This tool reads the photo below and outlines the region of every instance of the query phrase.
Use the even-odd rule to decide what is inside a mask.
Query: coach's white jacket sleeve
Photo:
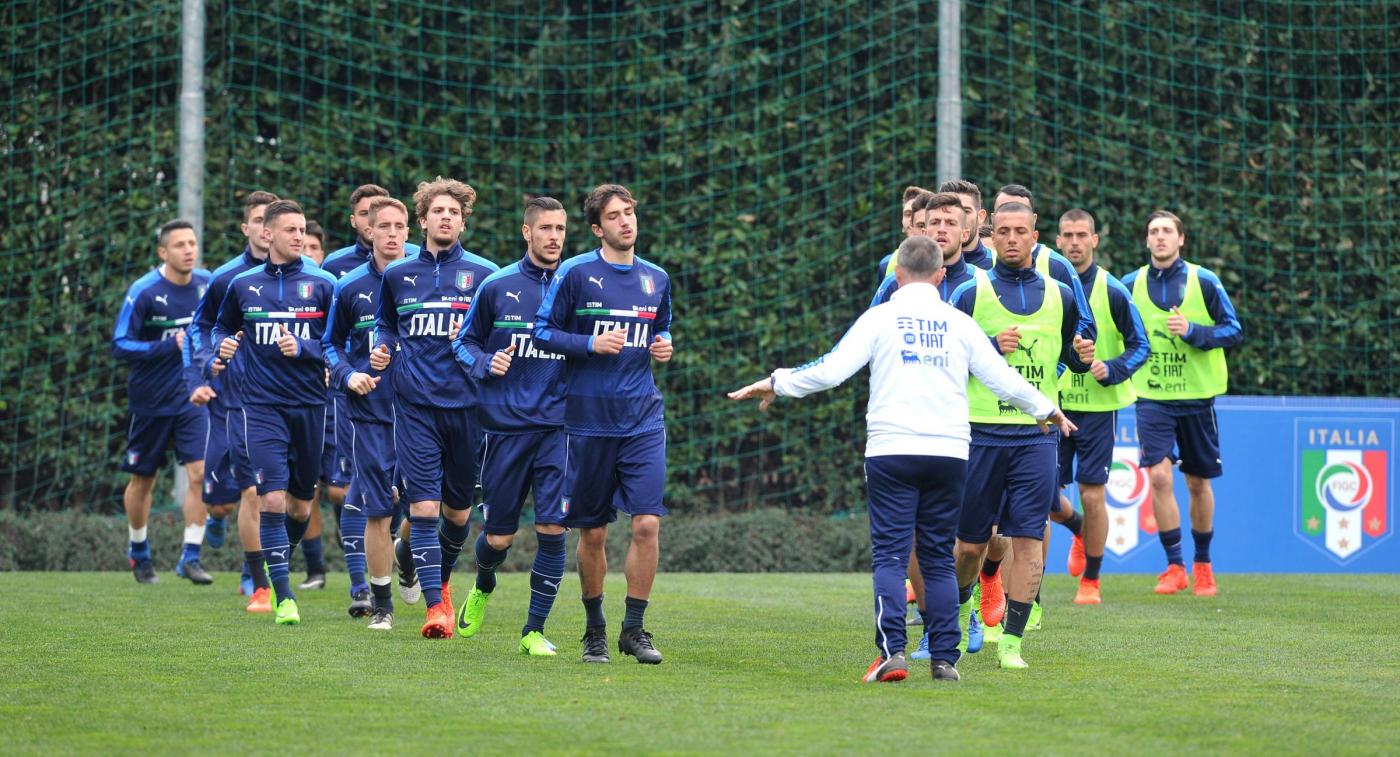
[[[968,346],[968,367],[970,372],[998,397],[1038,420],[1045,420],[1055,409],[1054,404],[1031,385],[997,353],[985,336],[979,331],[962,331]]]
[[[841,384],[870,362],[877,334],[876,319],[870,310],[860,317],[832,351],[812,362],[794,369],[778,369],[772,374],[774,391],[781,396],[800,398],[812,393],[832,388]]]

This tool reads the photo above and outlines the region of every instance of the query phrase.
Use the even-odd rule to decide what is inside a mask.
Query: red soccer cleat
[[[1067,570],[1071,576],[1081,576],[1084,572],[1086,565],[1086,558],[1083,539],[1081,535],[1074,535],[1067,561]]]
[[[1101,603],[1100,584],[1100,580],[1095,580],[1081,579],[1074,601],[1075,604],[1088,605],[1097,605]]]
[[[246,607],[246,611],[252,613],[271,613],[273,610],[270,598],[270,590],[267,588],[256,588],[249,603]]]
[[[879,657],[870,665],[862,679],[864,683],[879,682],[894,682],[906,680],[908,673],[908,666],[904,653],[899,653],[888,659]]]
[[[445,601],[428,608],[426,621],[421,630],[422,637],[431,639],[442,638],[451,638],[454,620],[449,607]]]
[[[1187,575],[1182,565],[1173,563],[1169,565],[1166,571],[1159,575],[1157,584],[1154,590],[1157,594],[1165,595],[1174,594],[1187,588],[1189,584]]]
[[[1002,623],[1006,608],[1006,601],[1000,573],[1000,567],[991,578],[979,574],[981,597],[979,606],[981,617],[981,621],[984,627],[993,627]]]
[[[1211,563],[1194,562],[1193,567],[1194,593],[1198,596],[1215,596],[1217,592],[1217,586],[1215,582]]]

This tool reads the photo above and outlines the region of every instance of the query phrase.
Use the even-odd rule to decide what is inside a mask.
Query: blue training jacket
[[[458,242],[436,256],[425,248],[388,266],[384,272],[373,344],[386,344],[393,355],[389,371],[395,399],[415,405],[448,409],[473,407],[475,391],[454,357],[451,341],[458,321],[464,318],[478,286],[500,267],[490,261],[464,250]]]
[[[206,269],[195,269],[190,284],[178,286],[164,277],[161,266],[140,277],[129,287],[116,321],[112,339],[113,356],[130,364],[128,383],[128,406],[132,413],[151,416],[177,415],[190,407],[183,374],[183,356],[175,336],[189,327],[211,275]]]
[[[325,372],[321,343],[336,279],[323,270],[300,259],[281,265],[269,262],[241,274],[233,279],[224,298],[212,335],[212,343],[217,345],[225,338],[243,332],[241,344],[230,364],[241,364],[239,376],[243,404],[323,405],[327,402]],[[299,350],[294,357],[284,356],[277,345],[283,326],[297,338]]]
[[[237,276],[255,267],[262,265],[264,261],[254,257],[249,246],[243,252],[214,271],[187,330],[183,361],[187,396],[200,386],[209,385],[217,395],[208,405],[212,413],[221,413],[224,409],[241,407],[233,368],[229,365],[218,377],[211,376],[211,367],[217,352],[216,344],[211,341],[212,330],[219,316],[219,310],[231,281]]]
[[[344,396],[347,417],[359,422],[392,422],[392,389],[387,379],[366,396],[349,391],[347,381],[354,372],[381,375],[369,367],[369,353],[372,347],[372,331],[376,324],[379,302],[383,287],[383,273],[372,259],[348,273],[336,283],[326,331],[322,338],[322,347],[329,372],[331,388]]]
[[[455,356],[476,383],[478,416],[483,428],[498,433],[521,433],[565,426],[566,365],[562,354],[539,348],[532,334],[535,317],[556,271],[536,266],[527,256],[491,275],[482,284],[453,343]],[[492,375],[489,367],[494,354],[510,345],[515,345],[510,367],[504,376]]]
[[[641,434],[664,428],[664,403],[652,373],[649,346],[657,335],[669,340],[672,322],[670,277],[663,269],[637,256],[632,265],[614,265],[603,258],[599,248],[563,261],[534,318],[534,337],[540,348],[566,355],[569,381],[564,425],[570,434],[611,437]],[[619,355],[597,355],[592,352],[593,337],[620,327],[628,329],[625,344]]]

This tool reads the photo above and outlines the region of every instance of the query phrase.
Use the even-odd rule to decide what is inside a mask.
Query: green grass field
[[[1400,724],[1400,580],[1389,576],[1221,576],[1221,597],[1155,597],[1148,576],[1105,576],[1103,607],[1072,606],[1073,579],[1047,578],[1045,627],[1025,641],[1029,671],[1001,672],[991,649],[963,660],[961,684],[935,684],[921,665],[901,684],[866,685],[856,682],[874,655],[869,577],[862,575],[661,575],[647,622],[667,660],[654,668],[617,655],[609,667],[578,662],[583,614],[571,575],[546,632],[562,651],[555,659],[519,659],[514,650],[529,593],[526,575],[504,574],[482,633],[472,640],[427,641],[417,636],[423,608],[399,604],[398,627],[390,634],[373,634],[345,614],[346,578],[334,575],[328,591],[302,593],[302,626],[276,628],[268,616],[246,616],[229,573],[210,587],[193,587],[166,571],[159,586],[138,586],[126,574],[0,574],[0,668],[6,679],[0,708],[6,752],[70,753],[329,751],[399,753],[429,749],[476,753],[963,751],[967,753],[1395,753]],[[620,577],[607,585],[610,629],[615,639],[624,592]],[[469,575],[454,580],[464,598]]]

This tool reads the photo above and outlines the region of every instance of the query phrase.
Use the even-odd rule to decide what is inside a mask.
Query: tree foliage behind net
[[[328,228],[331,247],[349,243],[347,196],[355,185],[373,180],[407,201],[418,181],[441,174],[473,183],[480,195],[465,246],[503,265],[519,257],[520,206],[528,195],[555,195],[570,209],[569,251],[593,247],[579,207],[588,188],[605,181],[625,182],[641,200],[639,253],[668,269],[675,281],[677,359],[658,371],[667,397],[671,504],[680,511],[776,504],[830,511],[860,506],[863,382],[761,415],[723,399],[725,389],[825,352],[869,299],[874,261],[898,242],[898,196],[907,183],[932,185],[936,70],[935,4],[886,0],[801,2],[542,3],[222,2],[209,3],[205,256],[211,269],[240,251],[239,201],[252,188],[297,199]],[[1222,271],[1251,340],[1231,357],[1236,393],[1393,394],[1394,293],[1383,283],[1400,265],[1387,243],[1396,230],[1396,73],[1389,44],[1400,21],[1386,4],[1218,3],[1205,10],[1151,9],[1128,3],[1029,2],[988,11],[967,3],[963,31],[968,176],[989,191],[1013,180],[1035,189],[1045,235],[1062,209],[1079,204],[1096,212],[1115,271],[1141,264],[1141,221],[1154,206],[1171,206],[1187,219],[1188,255]],[[123,290],[155,261],[151,231],[174,214],[179,5],[171,0],[111,1],[54,15],[26,3],[5,9],[4,95],[3,262],[11,325],[0,347],[0,505],[115,507],[125,426],[125,370],[111,360],[107,343]]]

